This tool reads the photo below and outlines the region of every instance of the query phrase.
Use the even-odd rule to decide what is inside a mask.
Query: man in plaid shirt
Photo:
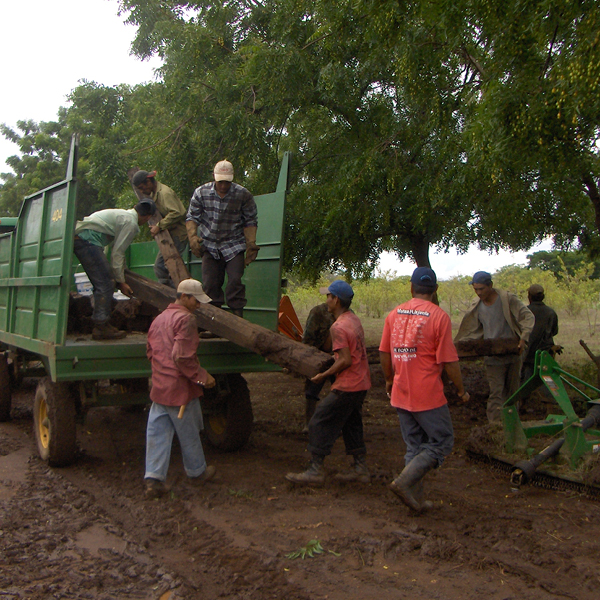
[[[231,162],[221,161],[214,167],[214,182],[207,183],[197,188],[191,198],[186,220],[186,225],[190,247],[195,256],[202,257],[202,286],[211,299],[211,304],[221,308],[226,298],[227,304],[234,314],[241,317],[246,303],[245,288],[241,280],[245,267],[256,259],[259,248],[256,243],[257,221],[257,208],[252,194],[245,188],[233,182],[234,171]],[[224,294],[222,289],[225,278],[227,273],[228,281]]]

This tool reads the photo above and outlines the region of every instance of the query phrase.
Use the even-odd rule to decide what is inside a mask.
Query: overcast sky
[[[160,66],[159,61],[142,62],[130,55],[130,45],[135,33],[135,27],[124,25],[124,17],[117,16],[118,2],[114,0],[2,0],[0,4],[0,21],[3,30],[0,39],[0,55],[2,59],[3,92],[0,96],[0,122],[14,128],[18,120],[50,121],[55,119],[59,107],[67,105],[66,97],[83,79],[109,86],[121,83],[136,84],[154,80],[154,68]],[[508,264],[526,264],[526,252],[512,254],[505,251],[495,256],[473,250],[466,255],[458,255],[455,251],[448,254],[431,255],[432,266],[441,280],[460,274],[468,275],[478,270],[494,271]],[[408,261],[401,263],[392,255],[384,255],[381,264],[381,271],[394,271],[399,275],[411,274],[416,265]],[[7,157],[17,152],[17,146],[0,138],[0,173],[10,170],[5,164]],[[547,242],[542,249],[550,249]]]

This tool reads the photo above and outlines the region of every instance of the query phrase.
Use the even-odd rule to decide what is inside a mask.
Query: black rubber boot
[[[371,479],[370,473],[366,464],[366,455],[354,456],[354,464],[352,468],[345,472],[336,474],[335,477],[338,481],[368,483],[370,483]]]
[[[421,511],[422,507],[418,497],[422,495],[418,485],[429,470],[436,466],[437,460],[426,452],[422,452],[415,457],[411,461],[403,470],[401,474],[389,485],[390,489],[411,509],[417,512]]]
[[[324,464],[324,457],[316,455],[313,455],[310,464],[306,471],[299,473],[288,473],[285,478],[292,483],[303,485],[320,485],[324,482],[325,476],[323,462]]]
[[[243,318],[243,312],[244,312],[243,308],[238,308],[236,309],[231,309],[232,314],[233,314],[241,318]]]

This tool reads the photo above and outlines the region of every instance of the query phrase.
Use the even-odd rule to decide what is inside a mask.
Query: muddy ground
[[[13,399],[12,422],[0,424],[0,600],[65,598],[170,600],[183,599],[329,599],[518,600],[562,598],[598,599],[600,591],[599,503],[572,492],[556,492],[529,486],[513,494],[506,475],[466,459],[464,447],[470,429],[484,422],[485,383],[474,365],[466,365],[468,391],[476,392],[469,407],[450,399],[457,439],[454,452],[441,469],[427,475],[426,488],[435,508],[415,517],[386,487],[402,466],[403,449],[395,414],[389,407],[378,368],[374,369],[375,386],[366,399],[364,418],[369,461],[374,476],[371,484],[340,484],[332,474],[348,465],[340,439],[326,465],[331,476],[324,488],[297,489],[283,479],[286,472],[306,466],[306,436],[302,433],[303,380],[280,373],[247,375],[255,412],[255,429],[247,448],[233,454],[220,454],[205,445],[208,461],[217,467],[218,477],[199,490],[187,483],[176,446],[169,476],[170,494],[164,499],[149,501],[143,498],[144,437],[146,413],[113,408],[92,409],[77,431],[81,454],[75,466],[51,470],[39,459],[32,434],[32,406],[35,382],[27,380]],[[317,538],[325,552],[304,560],[285,557]]]

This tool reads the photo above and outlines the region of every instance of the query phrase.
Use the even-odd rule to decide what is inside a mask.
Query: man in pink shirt
[[[402,436],[406,444],[405,467],[399,476],[391,483],[390,488],[411,509],[419,511],[423,508],[422,497],[423,492],[422,479],[430,469],[439,466],[450,453],[454,442],[452,422],[444,392],[441,376],[444,369],[455,386],[461,399],[465,402],[470,398],[463,386],[456,349],[452,340],[451,323],[449,316],[431,300],[437,289],[437,279],[434,271],[426,267],[419,267],[413,273],[411,280],[412,299],[392,310],[386,319],[380,346],[380,359],[386,381],[386,391],[399,416]]]
[[[201,484],[215,475],[215,468],[206,464],[199,433],[203,426],[202,415],[199,398],[203,395],[203,388],[212,388],[216,381],[200,364],[196,353],[199,342],[198,330],[194,313],[200,303],[207,303],[211,300],[204,292],[200,281],[188,279],[178,284],[176,301],[168,306],[153,322],[148,333],[147,354],[152,366],[152,387],[150,392],[151,404],[147,427],[146,467],[145,475],[146,493],[147,498],[156,498],[167,492],[164,485],[169,467],[172,440],[175,432],[179,440],[186,475]]]
[[[359,319],[350,309],[354,293],[351,286],[342,280],[336,280],[327,288],[321,289],[321,293],[327,294],[327,307],[335,320],[330,329],[335,361],[329,369],[313,377],[311,381],[318,384],[334,374],[335,380],[328,395],[320,401],[309,423],[309,443],[308,448],[312,458],[308,469],[304,472],[287,474],[285,479],[297,484],[320,484],[324,482],[325,475],[323,465],[325,457],[329,455],[336,439],[342,434],[347,454],[354,457],[354,467],[349,473],[339,474],[338,479],[350,481],[370,482],[370,476],[366,463],[366,451],[363,435],[362,406],[367,392],[371,386],[370,376],[363,329]]]

